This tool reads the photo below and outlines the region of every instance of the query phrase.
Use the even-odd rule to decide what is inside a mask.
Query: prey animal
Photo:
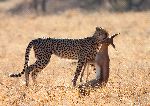
[[[91,86],[93,87],[103,85],[101,84],[106,84],[108,82],[109,74],[109,63],[110,61],[108,51],[108,46],[111,45],[112,45],[112,46],[115,50],[115,46],[113,42],[113,38],[117,36],[119,34],[121,33],[119,33],[117,34],[115,34],[109,37],[102,41],[102,45],[101,46],[98,50],[95,58],[96,68],[96,78],[87,82],[83,84],[79,85],[79,89],[80,88]],[[81,90],[82,92],[82,89]]]

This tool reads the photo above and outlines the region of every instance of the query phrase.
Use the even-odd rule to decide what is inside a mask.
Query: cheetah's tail
[[[34,40],[32,40],[28,45],[26,49],[25,58],[24,70],[26,67],[28,67],[29,56],[31,49],[33,46]]]
[[[21,77],[22,74],[24,74],[25,70],[28,66],[29,56],[31,49],[33,46],[33,39],[28,45],[26,49],[25,57],[25,61],[24,68],[22,71],[22,72],[15,74],[11,74],[8,76],[13,77]]]
[[[11,74],[8,76],[13,77],[21,77],[22,74],[24,74],[25,70],[24,68],[23,71],[17,74]]]

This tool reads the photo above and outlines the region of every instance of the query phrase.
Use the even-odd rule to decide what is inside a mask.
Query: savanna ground
[[[150,17],[150,12],[137,12],[117,13],[101,12],[87,13],[83,13],[78,10],[68,10],[61,14],[54,14],[43,16],[37,16],[32,14],[28,15],[20,16],[18,15],[14,16],[2,13],[0,15],[0,83],[0,106],[4,106],[6,105],[10,106],[15,105],[20,106],[24,106],[28,105],[33,106],[48,105],[46,106],[57,105],[73,106],[76,105],[91,106],[105,105],[109,106],[126,105],[137,105],[150,106]],[[114,42],[116,46],[117,51],[110,46],[109,48],[110,62],[110,77],[106,87],[95,89],[90,90],[89,96],[81,96],[78,92],[77,88],[72,87],[71,79],[72,79],[76,68],[76,64],[72,64],[72,62],[64,59],[61,59],[53,55],[51,59],[50,63],[39,75],[37,79],[38,83],[37,87],[33,85],[31,78],[30,80],[30,84],[28,88],[25,87],[24,76],[20,78],[11,78],[8,76],[10,73],[19,72],[22,70],[24,62],[24,56],[25,50],[29,42],[33,39],[40,37],[68,38],[83,38],[92,35],[95,30],[95,26],[101,26],[107,29],[111,34],[120,32],[121,34],[117,37],[116,37]],[[95,72],[91,68],[89,80],[94,78]],[[31,52],[30,60],[30,64],[34,62],[35,60],[33,52]]]

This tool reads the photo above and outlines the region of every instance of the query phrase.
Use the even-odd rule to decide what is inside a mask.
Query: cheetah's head
[[[97,40],[100,41],[104,40],[105,39],[109,36],[109,33],[104,29],[100,27],[96,27],[96,30],[93,36],[96,37]]]

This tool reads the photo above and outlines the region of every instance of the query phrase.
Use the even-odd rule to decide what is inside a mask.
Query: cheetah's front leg
[[[80,81],[81,83],[82,81],[82,79],[84,74],[85,68],[86,70],[87,62],[84,66],[84,67],[81,74]]]
[[[84,75],[84,71],[86,70],[87,71],[86,82],[88,81],[89,73],[89,63],[85,63],[84,66],[84,67],[81,74],[80,81],[81,83]]]
[[[80,61],[79,59],[78,63],[74,77],[72,81],[73,82],[73,86],[76,86],[76,82],[78,78],[78,76],[79,76],[83,66],[86,62]]]

